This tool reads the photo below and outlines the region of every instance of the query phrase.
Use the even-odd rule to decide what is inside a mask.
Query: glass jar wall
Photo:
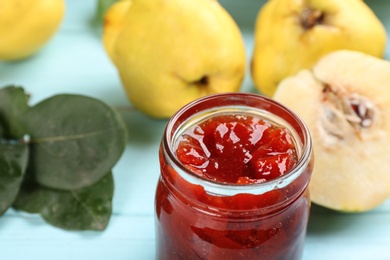
[[[259,95],[244,93],[226,93],[202,98],[189,104],[176,113],[169,121],[162,139],[159,154],[161,172],[156,191],[156,227],[157,259],[300,259],[302,255],[310,207],[309,192],[307,188],[313,166],[313,160],[310,135],[305,125],[298,116],[282,105]],[[280,162],[276,165],[279,175],[270,179],[269,172],[259,166],[264,162],[263,158],[269,161],[271,155]],[[228,140],[232,146],[215,141],[223,133],[230,133]],[[288,160],[278,149],[287,143],[291,145],[288,151]],[[267,150],[268,154],[255,162],[260,149]],[[192,160],[186,161],[181,150],[183,139],[187,149],[185,155]],[[202,136],[197,141],[187,137],[190,132]],[[285,133],[271,139],[271,130]],[[220,154],[222,145],[229,157],[222,158]],[[249,149],[244,137],[252,141]],[[239,133],[237,123],[244,129]],[[212,130],[210,122],[217,122]],[[262,170],[261,175],[251,173]],[[214,152],[219,153],[219,157],[213,157]],[[246,146],[237,152],[232,150]],[[216,166],[208,167],[212,161]],[[246,155],[240,157],[244,150]],[[290,160],[288,165],[282,163]],[[216,129],[220,129],[216,137]],[[233,132],[233,126],[238,129]]]

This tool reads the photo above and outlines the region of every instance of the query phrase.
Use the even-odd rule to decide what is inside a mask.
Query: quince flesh
[[[35,53],[44,46],[57,30],[63,18],[65,6],[64,0],[1,0],[0,9],[0,60],[6,60],[6,61],[23,59]]]
[[[390,62],[359,52],[347,50],[339,50],[331,53],[322,58],[311,70],[303,70],[294,76],[287,78],[281,82],[275,94],[274,99],[289,107],[297,113],[307,124],[312,136],[314,153],[316,159],[312,178],[309,185],[312,201],[317,204],[333,209],[348,212],[356,212],[369,210],[380,204],[390,196],[390,176],[389,172],[390,152]]]
[[[180,108],[187,103],[202,96],[215,93],[239,91],[245,72],[246,58],[244,42],[240,31],[236,23],[224,8],[216,0],[134,0],[132,1],[119,1],[110,8],[105,16],[103,35],[103,41],[106,51],[118,70],[122,83],[129,99],[134,106],[148,115],[158,118],[167,118],[171,116]]]
[[[362,0],[270,0],[261,8],[256,21],[254,47],[251,68],[252,78],[257,89],[265,95],[272,96],[279,82],[286,77],[295,74],[302,69],[312,67],[318,59],[330,52],[342,49],[355,50],[382,58],[386,47],[386,31],[383,25],[373,12]]]

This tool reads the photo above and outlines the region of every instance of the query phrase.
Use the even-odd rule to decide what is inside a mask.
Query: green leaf
[[[29,96],[25,92],[23,88],[14,86],[8,86],[0,89],[0,122],[3,126],[2,132],[4,137],[13,137],[20,138],[26,133],[22,123],[21,119],[23,115],[29,108],[28,104]]]
[[[6,211],[16,198],[18,192],[27,166],[28,158],[28,147],[26,144],[18,143],[3,143],[4,139],[0,144],[0,216]]]
[[[105,15],[107,11],[111,6],[112,5],[121,0],[98,0],[97,8],[96,13],[96,23],[101,26],[103,24],[104,18]]]
[[[106,173],[110,171],[119,159],[125,148],[127,137],[127,130],[122,118],[114,109],[99,100],[79,95],[57,95],[51,98],[47,99],[33,107],[26,113],[24,119],[27,131],[31,138],[31,148],[28,174],[32,174],[38,183],[47,187],[59,189],[70,190],[85,187],[94,183],[103,177]]]
[[[0,138],[3,138],[5,135],[5,127],[3,126],[3,122],[1,120],[3,118],[0,117]]]
[[[53,189],[44,187],[38,184],[30,182],[25,182],[13,206],[16,209],[26,211],[30,213],[39,213],[45,221],[56,227],[68,230],[104,230],[108,225],[112,210],[112,201],[114,190],[113,174],[109,173],[95,184],[89,187],[75,190],[67,191]]]

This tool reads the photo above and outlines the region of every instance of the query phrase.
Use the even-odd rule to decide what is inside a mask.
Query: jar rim
[[[204,187],[205,191],[211,194],[219,196],[232,196],[243,193],[247,193],[259,195],[275,189],[280,189],[287,186],[300,176],[301,176],[310,163],[310,159],[312,155],[312,142],[308,128],[302,119],[294,112],[280,103],[272,99],[254,93],[234,92],[225,92],[227,93],[214,94],[202,97],[191,102],[184,106],[172,116],[167,125],[164,132],[163,144],[164,148],[164,155],[170,162],[175,171],[185,180],[190,183],[200,185]],[[171,140],[170,133],[174,132],[172,136],[176,135],[177,129],[173,129],[174,123],[179,121],[181,125],[197,115],[206,111],[201,109],[183,120],[179,119],[186,114],[189,109],[206,102],[210,102],[214,100],[225,100],[230,99],[230,101],[237,102],[237,104],[228,104],[224,102],[217,106],[213,106],[214,109],[240,105],[240,106],[260,110],[260,108],[240,103],[244,97],[246,101],[251,100],[255,100],[279,109],[290,116],[298,126],[302,134],[302,151],[295,166],[285,174],[275,179],[260,183],[241,184],[227,183],[220,182],[201,177],[193,172],[180,162],[175,155]],[[280,116],[276,115],[278,118],[282,119]],[[269,112],[265,109],[262,110]]]

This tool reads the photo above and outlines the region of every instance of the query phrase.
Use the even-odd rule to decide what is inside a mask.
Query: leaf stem
[[[133,106],[115,106],[114,109],[119,112],[130,112],[137,111],[137,109]]]
[[[10,145],[25,144],[29,144],[31,141],[30,135],[26,134],[21,138],[3,138],[5,137],[0,138],[0,144],[5,145]]]
[[[40,138],[35,138],[31,139],[31,143],[36,143],[53,142],[57,142],[73,140],[82,139],[87,137],[91,137],[105,134],[106,133],[113,131],[117,131],[119,129],[112,128],[110,129],[106,129],[108,130],[94,132],[77,134],[72,135],[56,136]],[[125,127],[124,130],[126,130]]]

